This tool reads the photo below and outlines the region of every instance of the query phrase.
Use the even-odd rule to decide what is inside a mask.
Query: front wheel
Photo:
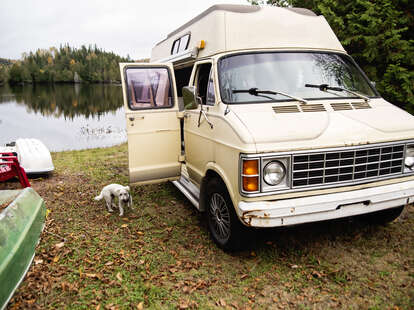
[[[249,233],[237,217],[231,200],[224,184],[221,180],[213,179],[208,184],[207,204],[206,217],[207,215],[208,226],[213,239],[219,247],[225,250],[235,250],[240,249],[244,246],[247,246],[248,242],[247,238]]]

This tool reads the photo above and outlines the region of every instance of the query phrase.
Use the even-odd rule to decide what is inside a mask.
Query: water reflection
[[[11,95],[17,104],[23,104],[27,107],[29,112],[38,112],[45,116],[49,116],[62,117],[72,119],[76,116],[84,116],[87,118],[91,116],[96,116],[104,112],[115,111],[122,106],[122,96],[121,87],[116,85],[106,85],[100,84],[96,85],[68,84],[49,84],[45,85],[36,85],[10,86],[0,87],[0,103],[10,102]]]
[[[56,85],[42,85],[6,86],[0,87],[0,145],[13,141],[20,137],[35,138],[40,139],[53,151],[73,149],[80,149],[109,146],[121,143],[126,141],[125,118],[123,109],[122,88],[116,85],[85,85],[60,84]]]

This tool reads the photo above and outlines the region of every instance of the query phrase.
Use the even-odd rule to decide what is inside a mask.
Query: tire
[[[384,225],[391,222],[400,216],[400,215],[404,209],[405,205],[398,207],[384,210],[368,214],[364,216],[364,218],[369,224],[378,225]]]
[[[207,186],[206,217],[207,217],[208,227],[212,238],[218,246],[224,250],[229,251],[239,250],[248,246],[249,242],[249,230],[240,221],[235,212],[234,207],[227,191],[225,184],[219,179],[215,178],[210,181]]]

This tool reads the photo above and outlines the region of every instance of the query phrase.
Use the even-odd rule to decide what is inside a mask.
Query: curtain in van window
[[[168,70],[164,68],[128,68],[126,72],[127,78],[127,83],[129,99],[129,105],[131,109],[142,109],[166,107],[172,107],[172,95]]]

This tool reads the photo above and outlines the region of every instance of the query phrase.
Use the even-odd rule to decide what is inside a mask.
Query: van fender
[[[213,162],[208,162],[205,168],[204,175],[202,179],[200,189],[199,210],[203,212],[207,209],[205,203],[208,183],[211,178],[215,177],[219,177],[224,183],[232,201],[234,207],[236,206],[234,198],[234,192],[232,188],[231,183],[223,169],[220,166]]]

